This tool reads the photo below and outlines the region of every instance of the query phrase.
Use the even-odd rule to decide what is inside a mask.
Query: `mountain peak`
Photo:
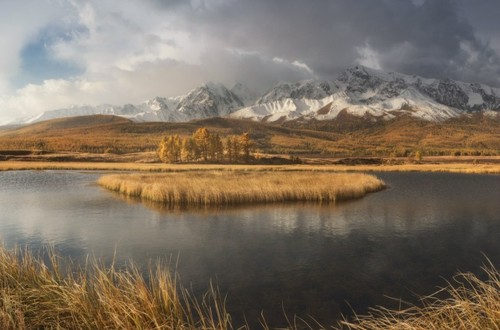
[[[312,119],[320,120],[333,119],[343,111],[359,117],[374,117],[388,119],[403,115],[407,115],[427,120],[437,121],[476,111],[489,111],[493,113],[500,113],[500,89],[478,84],[461,82],[450,79],[431,79],[391,72],[376,70],[360,65],[356,65],[345,70],[334,81],[308,80],[293,82],[280,82],[270,89],[257,100],[257,94],[241,83],[236,83],[230,90],[220,83],[208,82],[181,96],[165,98],[159,96],[137,105],[127,104],[122,106],[108,105],[82,105],[44,112],[22,122],[28,123],[50,119],[65,117],[100,114],[116,115],[139,121],[164,121],[179,122],[214,117],[231,116],[256,120],[277,121],[299,119],[303,120]]]
[[[313,80],[305,80],[293,83],[285,82],[280,82],[271,89],[267,91],[265,95],[260,98],[257,102],[257,104],[261,104],[288,99],[314,99],[316,100],[324,98],[334,93],[336,89],[335,85],[331,82],[327,81]]]

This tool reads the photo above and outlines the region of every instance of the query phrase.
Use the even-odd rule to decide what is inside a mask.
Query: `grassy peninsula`
[[[162,203],[171,207],[192,207],[223,206],[256,203],[298,202],[323,202],[328,203],[361,197],[368,193],[380,190],[385,187],[383,181],[371,175],[356,173],[287,172],[208,171],[202,172],[195,171],[191,172],[155,174],[114,174],[102,176],[98,182],[101,186],[125,195]]]

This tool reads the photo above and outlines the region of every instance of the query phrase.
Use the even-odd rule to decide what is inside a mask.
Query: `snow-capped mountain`
[[[345,71],[333,82],[309,81],[291,84],[287,83],[280,83],[269,91],[252,106],[244,108],[232,114],[232,117],[272,122],[299,119],[315,119],[319,120],[334,119],[342,111],[360,117],[390,119],[403,114],[431,121],[439,121],[458,116],[472,111],[493,110],[492,114],[500,112],[500,89],[493,88],[482,84],[472,84],[449,80],[428,79],[391,72],[385,72],[369,69],[362,66],[356,66]]]
[[[325,81],[305,80],[307,81],[303,81],[294,83],[280,82],[273,88],[267,92],[262,97],[258,99],[257,104],[264,104],[287,99],[311,99],[315,100],[322,99],[333,94],[339,88],[331,82]]]
[[[439,121],[476,111],[483,111],[492,117],[500,114],[500,89],[476,83],[467,83],[446,79],[429,79],[392,72],[385,72],[357,66],[345,71],[332,81],[322,81],[310,80],[291,83],[283,82],[279,83],[260,97],[242,84],[238,83],[230,89],[221,84],[207,83],[182,96],[165,98],[157,97],[137,105],[128,104],[121,106],[110,105],[88,106],[75,106],[68,108],[45,112],[22,122],[29,123],[63,117],[99,114],[108,114],[126,117],[136,121],[160,121],[179,122],[214,117],[229,117],[271,122],[278,122],[299,119],[305,120],[312,119],[320,120],[335,119],[341,111],[359,117],[389,119],[403,115],[407,115],[431,121]]]
[[[212,83],[208,83],[190,91],[187,95],[166,98],[162,97],[156,97],[152,99],[136,105],[129,104],[122,106],[107,105],[89,106],[73,106],[68,108],[49,111],[44,112],[36,116],[23,121],[25,123],[32,123],[45,120],[65,117],[104,114],[121,116],[137,121],[158,121],[183,122],[191,120],[221,116],[227,116],[236,110],[244,107],[244,102],[234,93],[221,84]]]

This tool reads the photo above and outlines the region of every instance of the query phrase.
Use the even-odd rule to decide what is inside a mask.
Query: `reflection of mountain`
[[[294,120],[327,120],[337,118],[339,114],[344,113],[367,119],[391,119],[402,115],[406,115],[430,121],[438,121],[458,116],[466,113],[482,111],[494,117],[500,109],[500,89],[494,88],[481,84],[460,82],[449,79],[439,80],[369,69],[362,66],[356,66],[345,71],[332,81],[321,81],[281,82],[260,96],[239,82],[229,90],[221,84],[209,83],[194,89],[185,95],[167,98],[157,97],[137,105],[123,105],[75,106],[71,108],[47,111],[22,122],[29,123],[55,118],[99,114],[108,114],[126,117],[136,121],[157,121],[182,122],[198,119],[228,116],[270,122],[278,122]]]

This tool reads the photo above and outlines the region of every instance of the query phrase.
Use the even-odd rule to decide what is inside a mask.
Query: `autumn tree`
[[[209,138],[209,159],[213,161],[221,161],[223,158],[224,151],[224,147],[220,137],[218,134],[211,134]]]
[[[197,160],[200,156],[200,154],[195,142],[193,138],[191,137],[184,139],[182,142],[182,149],[181,154],[182,159],[188,162],[191,162]]]
[[[243,133],[239,138],[240,144],[240,148],[243,155],[243,158],[245,162],[249,162],[250,158],[250,151],[252,144],[248,133]]]
[[[225,147],[224,145],[225,152],[227,159],[229,162],[233,162],[234,161],[233,148],[232,149],[233,142],[233,138],[230,136],[226,138]]]
[[[210,134],[207,128],[203,127],[198,129],[196,129],[198,130],[194,133],[193,138],[199,151],[200,155],[201,158],[205,161],[209,160],[208,159],[209,154]]]
[[[234,162],[238,162],[240,160],[241,156],[241,147],[239,139],[235,136],[236,137],[233,137],[231,146],[230,146],[233,157],[232,161]]]
[[[170,163],[203,161],[222,162],[226,156],[227,162],[238,162],[242,160],[246,162],[250,161],[252,142],[247,132],[239,136],[228,136],[223,144],[220,134],[212,134],[205,128],[203,127],[196,130],[191,137],[181,139],[178,135],[164,137],[159,144],[157,152],[159,157],[162,162]]]
[[[167,153],[167,137],[163,137],[159,145],[158,146],[157,153],[159,157],[162,162],[168,162]]]
[[[173,136],[169,136],[163,138],[159,145],[158,151],[158,155],[161,161],[167,163],[175,163],[181,161],[181,150],[182,146],[181,141],[178,135]]]

